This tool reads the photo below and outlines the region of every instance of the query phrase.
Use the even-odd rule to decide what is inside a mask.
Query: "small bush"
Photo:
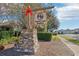
[[[7,38],[12,37],[12,35],[11,31],[0,31],[0,39],[4,39]]]
[[[57,32],[53,32],[53,35],[57,35],[58,33]]]
[[[10,44],[19,40],[19,37],[8,37],[10,38],[1,39],[0,41],[0,45],[5,45]]]
[[[40,33],[42,32],[38,33],[37,32],[38,40],[45,41],[51,41],[52,35],[51,33]]]
[[[17,37],[13,36],[13,31],[0,31],[0,45],[4,45],[13,43],[14,41],[15,43],[17,39],[18,41],[19,37]]]

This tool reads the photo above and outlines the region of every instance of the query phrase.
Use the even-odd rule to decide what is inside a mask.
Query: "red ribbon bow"
[[[26,10],[26,17],[29,13],[32,17],[32,10],[30,6],[28,6]]]

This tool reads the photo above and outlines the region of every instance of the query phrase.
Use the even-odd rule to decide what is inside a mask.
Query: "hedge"
[[[12,32],[10,31],[0,31],[0,39],[9,38],[7,37],[12,37]]]
[[[37,33],[38,40],[43,41],[51,41],[52,35],[51,33],[44,33],[38,32],[40,33]]]

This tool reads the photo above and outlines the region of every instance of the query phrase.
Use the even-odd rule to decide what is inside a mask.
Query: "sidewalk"
[[[39,48],[36,54],[34,55],[37,56],[74,56],[73,50],[72,52],[70,48],[68,48],[68,46],[64,44],[61,40],[57,41],[52,41],[54,40],[47,42],[39,42]]]
[[[79,46],[71,42],[70,42],[67,40],[61,37],[60,36],[61,41],[69,47],[73,52],[75,56],[79,56]]]

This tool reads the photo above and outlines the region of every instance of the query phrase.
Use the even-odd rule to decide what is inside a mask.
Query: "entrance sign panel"
[[[39,12],[35,14],[35,21],[39,22],[47,20],[46,19],[46,13],[40,12]]]

